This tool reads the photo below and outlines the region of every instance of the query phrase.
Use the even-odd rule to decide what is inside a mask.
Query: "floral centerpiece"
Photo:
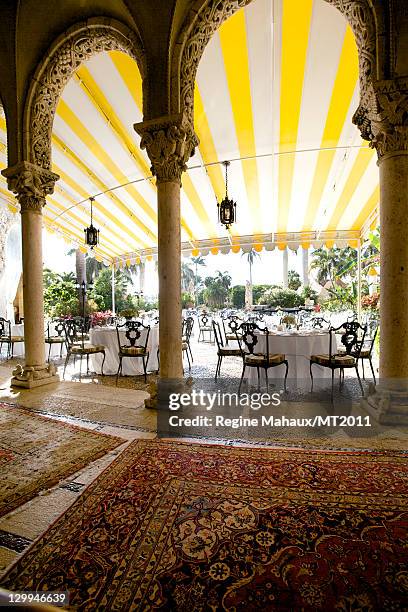
[[[287,314],[283,316],[281,320],[281,323],[286,325],[289,326],[296,325],[296,320],[295,316],[290,314]]]
[[[108,310],[106,311],[101,311],[92,313],[91,318],[92,316],[92,326],[104,326],[106,325],[108,320],[114,316],[112,312],[113,311]]]

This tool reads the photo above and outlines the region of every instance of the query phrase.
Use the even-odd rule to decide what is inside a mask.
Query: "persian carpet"
[[[408,523],[406,458],[396,453],[327,452],[298,450],[250,449],[143,440],[131,444],[10,570],[1,585],[10,590],[66,590],[70,592],[72,610],[178,610],[188,612],[196,610],[300,610],[304,611],[403,610],[408,584],[406,535]]]
[[[108,452],[125,441],[119,438],[98,433],[33,414],[10,404],[0,403],[0,517],[32,498],[42,490],[52,487],[60,481]]]

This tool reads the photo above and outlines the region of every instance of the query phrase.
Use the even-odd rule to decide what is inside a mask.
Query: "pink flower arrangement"
[[[92,326],[101,326],[106,325],[108,319],[114,316],[112,312],[113,311],[108,310],[106,311],[101,311],[93,313],[92,313],[91,317],[92,321]]]

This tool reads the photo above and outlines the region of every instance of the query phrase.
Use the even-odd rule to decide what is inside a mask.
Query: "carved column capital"
[[[364,139],[369,140],[371,148],[376,148],[380,161],[385,155],[400,152],[408,152],[408,79],[403,79],[394,80],[378,81],[372,84],[369,104],[365,107],[360,106],[353,117],[353,121],[359,128]]]
[[[134,125],[134,129],[141,137],[140,147],[146,150],[152,165],[151,170],[153,175],[157,177],[157,182],[180,181],[182,173],[187,169],[187,161],[194,153],[195,148],[198,144],[198,139],[192,127],[183,114],[179,114],[143,122]]]
[[[8,189],[15,194],[20,204],[20,209],[21,213],[28,211],[35,212],[41,214],[42,209],[46,202],[46,196],[53,193],[55,182],[60,178],[57,174],[28,162],[24,161],[2,171],[2,175],[7,179]]]

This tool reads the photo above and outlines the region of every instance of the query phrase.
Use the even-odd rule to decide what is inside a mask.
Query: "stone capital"
[[[55,182],[59,179],[58,175],[48,170],[23,160],[14,166],[2,170],[2,174],[7,180],[9,190],[15,194],[20,204],[21,213],[28,211],[35,212],[41,214],[42,209],[46,202],[46,196],[53,193]]]
[[[353,118],[353,122],[359,127],[362,137],[370,142],[370,146],[377,150],[379,161],[386,155],[397,153],[408,153],[408,79],[398,79],[396,80],[377,81],[370,88],[371,92],[368,105],[364,107],[360,105]]]
[[[173,115],[143,122],[134,125],[134,129],[141,137],[140,147],[146,150],[152,165],[151,170],[153,175],[157,178],[157,182],[181,181],[181,175],[187,168],[187,161],[194,153],[195,148],[198,144],[198,139],[191,124],[183,113]]]

